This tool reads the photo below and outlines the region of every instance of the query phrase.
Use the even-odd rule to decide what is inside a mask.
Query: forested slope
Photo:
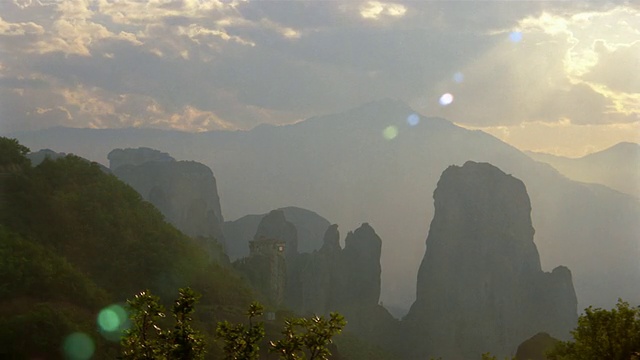
[[[230,269],[212,262],[198,243],[172,227],[152,205],[142,200],[137,192],[113,176],[103,173],[97,165],[71,155],[55,160],[46,160],[33,169],[24,155],[29,151],[13,140],[0,138],[1,207],[0,214],[0,358],[29,358],[45,355],[49,358],[63,358],[65,341],[71,333],[81,332],[89,336],[96,348],[94,358],[114,358],[118,350],[117,339],[97,332],[96,319],[99,311],[110,304],[121,303],[147,287],[167,301],[176,297],[178,287],[190,286],[203,295],[197,321],[205,331],[221,319],[240,315],[253,296],[248,288]],[[218,352],[214,342],[210,340],[212,356]]]

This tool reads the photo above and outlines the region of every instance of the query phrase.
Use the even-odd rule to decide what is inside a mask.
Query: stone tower
[[[263,237],[249,242],[250,250],[250,259],[261,258],[266,259],[266,269],[260,269],[267,272],[267,283],[265,287],[267,293],[265,294],[275,306],[281,305],[284,301],[285,288],[286,282],[285,245],[285,241]]]

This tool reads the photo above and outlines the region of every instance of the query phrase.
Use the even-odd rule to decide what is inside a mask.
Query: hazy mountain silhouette
[[[364,222],[370,223],[385,241],[382,250],[382,299],[386,304],[408,306],[415,298],[415,279],[425,248],[425,240],[433,213],[431,196],[440,175],[449,165],[461,165],[467,161],[488,162],[521,179],[526,185],[531,199],[533,224],[543,269],[547,271],[561,264],[571,267],[580,309],[589,303],[598,306],[612,306],[618,297],[634,301],[640,301],[640,276],[638,238],[640,231],[640,204],[638,200],[600,185],[584,184],[569,180],[548,165],[537,162],[515,148],[483,132],[463,129],[444,119],[423,117],[401,102],[387,99],[367,104],[343,113],[311,118],[292,125],[280,126],[263,125],[248,131],[216,131],[198,134],[150,129],[79,129],[61,128],[13,134],[24,144],[34,149],[51,148],[80,155],[92,160],[106,163],[106,156],[114,148],[145,146],[167,152],[178,159],[196,160],[210,166],[216,174],[222,207],[226,218],[237,218],[249,213],[265,213],[274,208],[294,206],[310,209],[329,217],[343,228],[352,229]]]
[[[529,156],[536,160],[548,163],[560,172],[571,179],[584,182],[603,184],[611,188],[636,197],[640,199],[640,144],[627,142],[622,142],[604,150],[578,158],[569,158],[542,153],[526,152]]]
[[[296,207],[285,207],[276,210],[283,211],[285,218],[289,221],[294,224],[297,230],[299,252],[311,252],[318,249],[322,246],[324,233],[331,224],[327,219],[312,211]],[[233,221],[226,221],[223,225],[223,231],[227,240],[226,249],[229,256],[232,260],[250,255],[249,254],[249,241],[252,240],[258,228],[259,223],[268,214],[259,214],[261,215],[250,214],[242,217]]]
[[[532,210],[526,188],[522,181],[487,163],[477,163],[469,161],[462,166],[451,166],[443,172],[433,196],[435,211],[427,240],[427,248],[418,273],[417,286],[417,298],[403,322],[407,326],[408,354],[405,358],[422,359],[441,357],[447,359],[474,359],[487,350],[501,358],[510,354],[524,340],[542,330],[565,340],[577,321],[577,301],[570,270],[563,266],[558,266],[551,272],[542,272],[530,215]]]

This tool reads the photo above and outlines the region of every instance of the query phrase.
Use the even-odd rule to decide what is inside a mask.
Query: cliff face
[[[367,223],[365,223],[353,232],[349,232],[345,240],[345,245],[341,255],[341,275],[345,280],[344,287],[336,291],[339,299],[337,303],[352,305],[358,304],[359,306],[370,305],[377,305],[380,297],[381,285],[381,267],[380,262],[382,241],[371,226]]]
[[[109,154],[110,168],[117,177],[131,186],[142,195],[144,199],[152,203],[162,212],[166,219],[184,233],[194,237],[213,237],[223,244],[225,240],[222,230],[223,217],[220,206],[220,201],[217,190],[216,180],[211,170],[205,165],[190,161],[176,161],[167,154],[147,148],[137,149],[116,149]]]
[[[533,241],[534,230],[530,218],[531,207],[524,183],[487,163],[466,162],[462,167],[452,166],[444,171],[434,193],[435,211],[427,240],[427,249],[418,273],[417,298],[405,320],[414,333],[423,334],[421,339],[415,338],[410,347],[416,351],[410,357],[439,356],[446,358],[474,358],[487,351],[500,356],[511,354],[520,342],[541,331],[545,331],[557,337],[565,338],[577,322],[577,302],[569,269],[560,266],[549,273],[542,272],[538,252]]]
[[[326,229],[323,245],[321,249],[310,254],[303,254],[291,261],[287,260],[292,272],[298,275],[288,287],[292,288],[291,306],[300,313],[310,313],[325,314],[331,311],[348,311],[353,308],[375,306],[379,303],[381,267],[380,263],[381,247],[381,240],[370,225],[365,223],[353,232],[349,232],[345,240],[345,249],[340,248],[337,225],[332,225]]]

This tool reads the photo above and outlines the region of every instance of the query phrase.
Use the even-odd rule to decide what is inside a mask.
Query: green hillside
[[[32,169],[24,156],[28,150],[12,139],[0,138],[0,265],[0,358],[32,358],[46,355],[46,359],[59,358],[83,358],[83,349],[93,347],[94,359],[113,358],[118,354],[118,336],[99,331],[97,319],[101,309],[114,304],[120,304],[143,289],[149,289],[164,299],[174,299],[178,288],[190,286],[203,295],[195,324],[208,332],[218,320],[241,314],[253,296],[250,290],[230,269],[212,262],[202,245],[181,233],[165,221],[160,212],[141,198],[137,192],[113,176],[103,173],[97,165],[72,155],[56,160],[46,160]],[[217,349],[211,347],[210,354],[218,353]]]

